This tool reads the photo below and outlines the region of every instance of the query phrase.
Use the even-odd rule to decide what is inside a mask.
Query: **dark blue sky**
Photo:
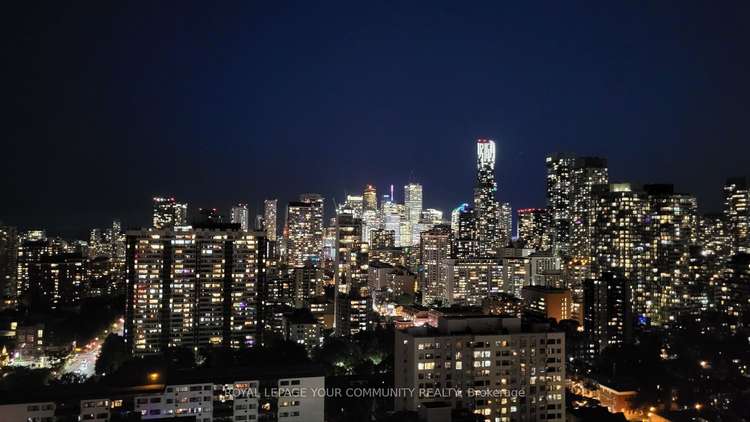
[[[151,195],[172,194],[193,206],[225,207],[242,200],[255,207],[265,196],[287,201],[301,192],[314,191],[340,200],[371,182],[383,192],[391,182],[399,188],[411,178],[424,184],[425,205],[446,210],[471,197],[476,137],[493,137],[498,143],[499,198],[519,207],[544,205],[544,156],[555,150],[608,157],[613,180],[675,183],[679,190],[696,193],[704,210],[719,210],[721,186],[727,176],[747,174],[750,161],[750,3],[746,2],[455,2],[220,2],[100,2],[28,3],[19,10],[4,10],[2,93],[0,220],[24,227],[47,227],[51,232],[80,233],[118,217],[128,226],[148,222]]]

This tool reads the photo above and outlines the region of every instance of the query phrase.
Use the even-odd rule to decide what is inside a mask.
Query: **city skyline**
[[[18,3],[7,8],[0,161],[0,422],[136,421],[215,422],[611,422],[750,421],[750,125],[750,25],[750,2],[443,2],[89,2]]]
[[[177,199],[189,206],[188,214],[182,218],[188,223],[200,220],[200,209],[206,206],[210,206],[228,221],[232,220],[233,209],[240,205],[246,207],[251,217],[264,215],[264,201],[273,200],[283,204],[295,201],[303,190],[287,198],[271,195],[264,198],[256,198],[252,200],[219,198],[209,203],[196,203],[188,199],[190,195],[180,197],[169,192],[167,196],[172,200]],[[411,175],[404,184],[394,183],[384,183],[382,187],[373,183],[368,183],[359,188],[355,187],[350,191],[334,193],[330,196],[322,195],[326,205],[324,218],[326,222],[335,215],[334,203],[344,203],[347,195],[360,194],[368,187],[372,186],[378,189],[378,205],[384,195],[390,195],[390,186],[396,186],[395,203],[404,204],[404,188],[415,182],[423,187],[429,185]],[[100,215],[88,221],[103,222],[98,225],[105,225],[114,220],[123,222],[125,228],[134,229],[150,225],[149,209],[152,205],[149,201],[166,192],[153,192],[144,196],[143,200],[113,215]],[[0,222],[13,225],[25,230],[44,229],[50,235],[84,239],[96,224],[79,226],[66,224],[59,226],[30,223],[24,224],[25,218],[14,221],[0,215]],[[502,181],[498,176],[498,171],[496,167],[493,172],[497,181],[497,199],[501,202],[509,202],[512,210],[513,224],[513,235],[516,236],[517,210],[541,208],[549,206],[544,184],[539,187],[541,198],[538,204],[517,204],[507,200],[502,189]],[[696,195],[699,212],[706,214],[714,214],[721,213],[724,206],[723,199],[710,208],[703,203],[700,196]],[[610,177],[610,183],[629,183],[641,186],[651,184],[674,184],[668,180],[657,183],[652,181],[643,181],[638,178],[620,179]],[[424,202],[432,207],[448,213],[467,201],[463,201],[443,207],[435,206],[435,200],[431,200],[429,190],[425,189],[428,199]],[[556,155],[576,157],[587,157],[591,155],[553,152],[545,155],[542,159],[540,171],[543,177],[546,171],[545,166],[547,158]],[[721,197],[724,184],[727,180],[738,177],[748,177],[743,174],[725,176],[716,189]],[[696,194],[691,190],[675,185],[675,191]],[[466,196],[468,202],[472,202],[472,195],[470,187]],[[609,157],[601,157],[606,160],[611,174],[611,161]],[[132,220],[126,219],[120,215],[130,215]],[[449,215],[445,221],[450,223]],[[469,165],[463,165],[466,167],[473,168]],[[318,193],[326,188],[314,192]],[[469,141],[475,143],[476,139]]]
[[[0,220],[24,227],[55,227],[69,235],[117,217],[128,225],[140,225],[151,195],[173,195],[192,204],[225,209],[237,202],[248,202],[254,214],[265,197],[287,202],[301,192],[315,192],[338,200],[370,183],[384,190],[417,179],[425,188],[425,201],[445,211],[471,199],[463,189],[474,179],[465,145],[480,137],[494,138],[498,145],[497,178],[502,199],[520,208],[544,205],[544,156],[557,151],[608,158],[612,180],[646,183],[674,183],[679,190],[695,193],[702,211],[720,211],[722,183],[726,178],[746,173],[746,162],[726,158],[748,156],[747,109],[741,105],[750,90],[744,70],[748,65],[744,47],[746,3],[725,4],[723,8],[666,4],[637,6],[547,5],[542,12],[528,5],[476,5],[456,13],[441,4],[428,11],[416,5],[369,5],[368,13],[333,4],[321,8],[244,5],[237,10],[197,8],[187,4],[176,22],[170,8],[160,5],[151,10],[152,18],[143,18],[138,5],[54,5],[41,12],[24,5],[15,14],[7,92],[9,123],[1,135],[9,146],[0,157],[5,174],[0,186],[10,207],[0,209]],[[313,179],[298,171],[281,171],[307,165],[316,173]],[[92,51],[89,33],[107,33]],[[204,168],[211,168],[182,179],[183,168]],[[95,17],[112,15],[111,30]],[[67,65],[59,72],[36,69],[56,69],[59,62]]]

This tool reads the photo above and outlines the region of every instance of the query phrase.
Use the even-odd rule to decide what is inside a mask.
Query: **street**
[[[119,335],[123,335],[123,326],[124,320],[121,318],[112,323],[108,329],[103,331],[99,336],[93,339],[84,345],[77,345],[67,358],[62,368],[58,374],[58,378],[67,373],[75,373],[88,378],[95,374],[95,364],[103,343],[107,335],[111,332],[113,332]]]

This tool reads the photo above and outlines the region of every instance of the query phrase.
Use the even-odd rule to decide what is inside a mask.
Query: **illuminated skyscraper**
[[[356,218],[362,218],[364,209],[364,201],[362,196],[347,195],[345,203],[338,205],[336,212],[338,214],[346,213],[351,215]]]
[[[747,326],[750,319],[750,254],[742,252],[732,256],[725,267],[722,275],[718,280],[716,287],[716,301],[717,307],[730,321],[730,328],[734,331],[740,326]]]
[[[18,304],[24,303],[33,307],[36,303],[50,304],[50,290],[44,286],[42,274],[42,261],[47,259],[52,256],[57,255],[63,252],[61,245],[57,244],[51,239],[45,237],[30,236],[28,232],[25,236],[26,240],[21,240],[18,245],[16,284],[15,292],[16,298]]]
[[[382,208],[381,212],[383,229],[393,231],[396,242],[396,246],[410,246],[402,244],[402,236],[401,232],[402,226],[401,222],[402,214],[399,209],[399,205],[389,201],[384,201],[382,204]]]
[[[474,192],[474,213],[476,218],[479,252],[481,256],[494,256],[499,246],[500,238],[498,216],[498,204],[495,197],[497,189],[494,173],[496,150],[494,141],[480,138],[477,142],[477,177]]]
[[[648,315],[654,323],[665,324],[680,314],[687,312],[696,306],[690,286],[693,282],[689,269],[691,249],[697,242],[697,201],[694,196],[674,192],[673,185],[644,185],[644,190],[648,196],[649,205],[645,220],[647,252],[643,275],[646,288],[650,290],[651,304]]]
[[[341,214],[336,217],[336,283],[340,292],[345,293],[349,293],[353,290],[357,290],[365,283],[366,277],[366,266],[367,260],[366,253],[367,249],[362,241],[361,231],[362,223],[360,219],[356,218],[349,214]]]
[[[256,296],[260,262],[264,261],[260,255],[259,237],[228,226],[215,225],[215,227],[197,228],[185,226],[167,230],[148,229],[127,233],[127,277],[128,281],[125,338],[134,355],[139,356],[163,352],[167,347],[205,347],[209,346],[248,347],[255,345],[257,320]]]
[[[16,279],[18,251],[18,239],[17,230],[13,227],[0,224],[0,311],[15,307],[16,301],[15,293],[16,289]]]
[[[635,311],[640,315],[651,314],[654,301],[650,287],[646,285],[643,274],[648,257],[646,226],[645,222],[649,209],[648,197],[639,186],[628,183],[620,183],[607,186],[603,185],[596,188],[594,194],[595,200],[592,214],[596,218],[592,221],[593,257],[590,279],[600,280],[604,273],[611,273],[619,279],[625,280],[631,288]],[[576,284],[569,286],[573,292],[575,301],[581,286]]]
[[[421,217],[423,201],[422,189],[422,185],[415,183],[411,183],[404,186],[404,204],[406,208],[407,218],[410,223],[415,224],[419,222]]]
[[[728,179],[724,186],[724,211],[726,220],[732,239],[732,252],[750,252],[750,190],[748,186],[747,178],[743,177]]]
[[[248,209],[247,204],[238,204],[231,208],[231,223],[239,224],[243,231],[247,231],[250,229],[249,224],[249,213]]]
[[[383,223],[382,220],[382,215],[376,210],[366,210],[363,212],[362,221],[363,226],[362,231],[362,241],[371,241],[371,235],[373,231],[382,228]]]
[[[107,256],[107,246],[101,233],[101,229],[95,228],[90,231],[88,246],[89,257],[94,258],[98,257]]]
[[[450,295],[448,282],[447,261],[451,256],[451,242],[452,234],[449,226],[439,225],[426,232],[422,233],[420,250],[422,274],[420,289],[422,294],[422,304],[426,306],[450,303]]]
[[[425,224],[432,225],[443,224],[443,211],[431,208],[427,208],[422,211],[420,221]]]
[[[465,203],[452,210],[450,223],[452,232],[453,232],[454,236],[458,236],[459,224],[459,217],[461,212],[469,207],[469,204]]]
[[[510,203],[506,202],[499,204],[498,208],[499,246],[502,247],[506,247],[512,240],[512,209]]]
[[[319,262],[323,247],[323,198],[317,194],[302,194],[299,202],[290,202],[287,209],[287,260],[289,265],[295,267],[302,267],[307,259]]]
[[[452,230],[454,237],[453,246],[453,256],[462,259],[475,258],[479,256],[479,247],[477,231],[477,223],[473,207],[468,204],[463,204],[454,211],[456,218],[456,223],[455,232],[452,226]]]
[[[560,154],[556,154],[546,158],[547,174],[547,195],[553,245],[556,251],[566,253],[573,257],[585,259],[590,256],[591,244],[591,224],[592,190],[594,186],[608,184],[608,172],[605,159],[594,157],[578,157]]]
[[[170,228],[187,224],[187,204],[181,203],[177,203],[174,198],[154,197],[153,200],[153,227],[159,229]]]
[[[518,238],[524,242],[526,247],[538,250],[544,250],[550,248],[549,227],[549,215],[547,210],[543,208],[527,208],[517,210],[517,231]]]
[[[39,278],[31,286],[32,297],[31,306],[54,310],[63,307],[73,307],[79,305],[84,284],[88,281],[87,274],[87,258],[80,254],[72,253],[65,253],[41,257]]]
[[[267,239],[270,241],[277,241],[277,199],[268,199],[264,201],[264,213],[263,217]]]
[[[713,294],[718,291],[726,264],[731,259],[732,239],[724,213],[719,214],[707,214],[700,216],[698,226],[698,242],[701,247],[699,257],[695,259],[693,263],[696,267],[690,272],[697,277],[697,281],[706,287],[705,293],[706,307],[715,306],[715,299]]]
[[[601,277],[586,280],[584,284],[584,310],[583,327],[589,341],[588,356],[594,357],[603,351],[606,347],[620,345],[630,341],[632,333],[631,289],[627,280],[612,273],[603,273]]]
[[[364,210],[370,210],[374,211],[378,209],[377,196],[376,188],[371,185],[367,185],[364,191],[363,196],[363,202]]]
[[[323,277],[321,268],[309,261],[301,268],[297,268],[293,269],[294,289],[293,299],[296,307],[300,308],[305,307],[309,304],[311,298],[323,295]]]

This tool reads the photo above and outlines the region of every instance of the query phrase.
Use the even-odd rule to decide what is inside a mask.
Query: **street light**
[[[148,378],[151,383],[154,383],[158,381],[160,377],[160,374],[157,372],[153,372],[148,374]]]

